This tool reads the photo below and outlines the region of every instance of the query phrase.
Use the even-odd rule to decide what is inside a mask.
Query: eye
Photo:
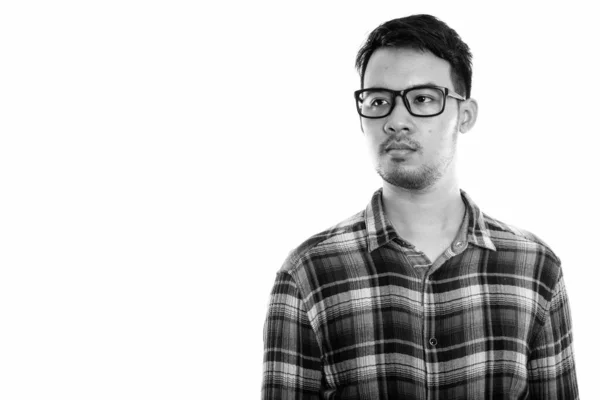
[[[385,99],[381,98],[376,98],[369,101],[368,104],[371,107],[378,107],[383,106],[390,103]]]
[[[419,95],[415,97],[414,102],[417,103],[424,104],[422,103],[427,103],[435,100],[431,98],[431,97],[423,95]]]

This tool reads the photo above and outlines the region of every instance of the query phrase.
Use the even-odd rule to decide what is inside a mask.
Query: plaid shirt
[[[506,225],[483,214],[465,193],[461,192],[466,209],[461,235],[466,241],[457,240],[434,264],[422,263],[428,258],[398,236],[384,213],[380,188],[374,195],[366,210],[309,239],[290,254],[277,276],[272,292],[264,330],[264,368],[262,399],[430,399],[578,399],[578,393],[572,347],[571,318],[559,259],[546,244],[532,234]]]

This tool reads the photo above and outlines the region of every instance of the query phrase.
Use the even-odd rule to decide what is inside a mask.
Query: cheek
[[[372,122],[366,122],[368,123],[363,122],[363,132],[367,141],[370,146],[375,146],[386,140],[386,136],[383,131],[382,125]]]
[[[437,157],[439,154],[444,152],[444,150],[448,145],[446,138],[446,132],[443,131],[444,127],[442,124],[439,125],[424,127],[422,131],[423,135],[420,137],[418,139],[422,147],[422,151],[425,158]]]
[[[361,125],[365,134],[373,135],[374,134],[382,131],[383,129],[383,123],[381,120],[377,119],[369,119],[363,118],[361,121]]]
[[[371,154],[377,154],[379,150],[379,147],[381,142],[374,137],[370,135],[369,134],[366,138],[368,149]]]

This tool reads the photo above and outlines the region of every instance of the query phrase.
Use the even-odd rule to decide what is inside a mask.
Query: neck
[[[384,181],[383,188],[383,202],[386,215],[402,237],[413,237],[421,235],[442,235],[449,232],[455,232],[459,227],[464,215],[465,210],[457,180],[453,179],[444,182],[443,179],[424,191],[416,191],[408,190],[394,186]]]

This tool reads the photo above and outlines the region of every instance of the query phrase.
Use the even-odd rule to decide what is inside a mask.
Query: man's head
[[[464,43],[455,30],[443,22],[431,15],[419,14],[387,21],[371,32],[366,41],[359,51],[356,58],[356,66],[361,78],[361,87],[364,87],[364,76],[367,65],[374,52],[380,48],[411,48],[429,52],[450,63],[452,79],[455,91],[466,98],[470,98],[472,73],[472,57],[469,47]]]
[[[473,126],[477,115],[477,103],[470,98],[471,82],[471,56],[467,45],[447,25],[433,17],[425,15],[417,15],[386,22],[372,32],[358,54],[356,64],[360,74],[362,90],[356,92],[357,107],[361,118],[361,125],[376,163],[376,170],[385,181],[394,186],[410,190],[424,191],[443,179],[451,183],[454,178],[456,142],[459,131],[464,133]]]

